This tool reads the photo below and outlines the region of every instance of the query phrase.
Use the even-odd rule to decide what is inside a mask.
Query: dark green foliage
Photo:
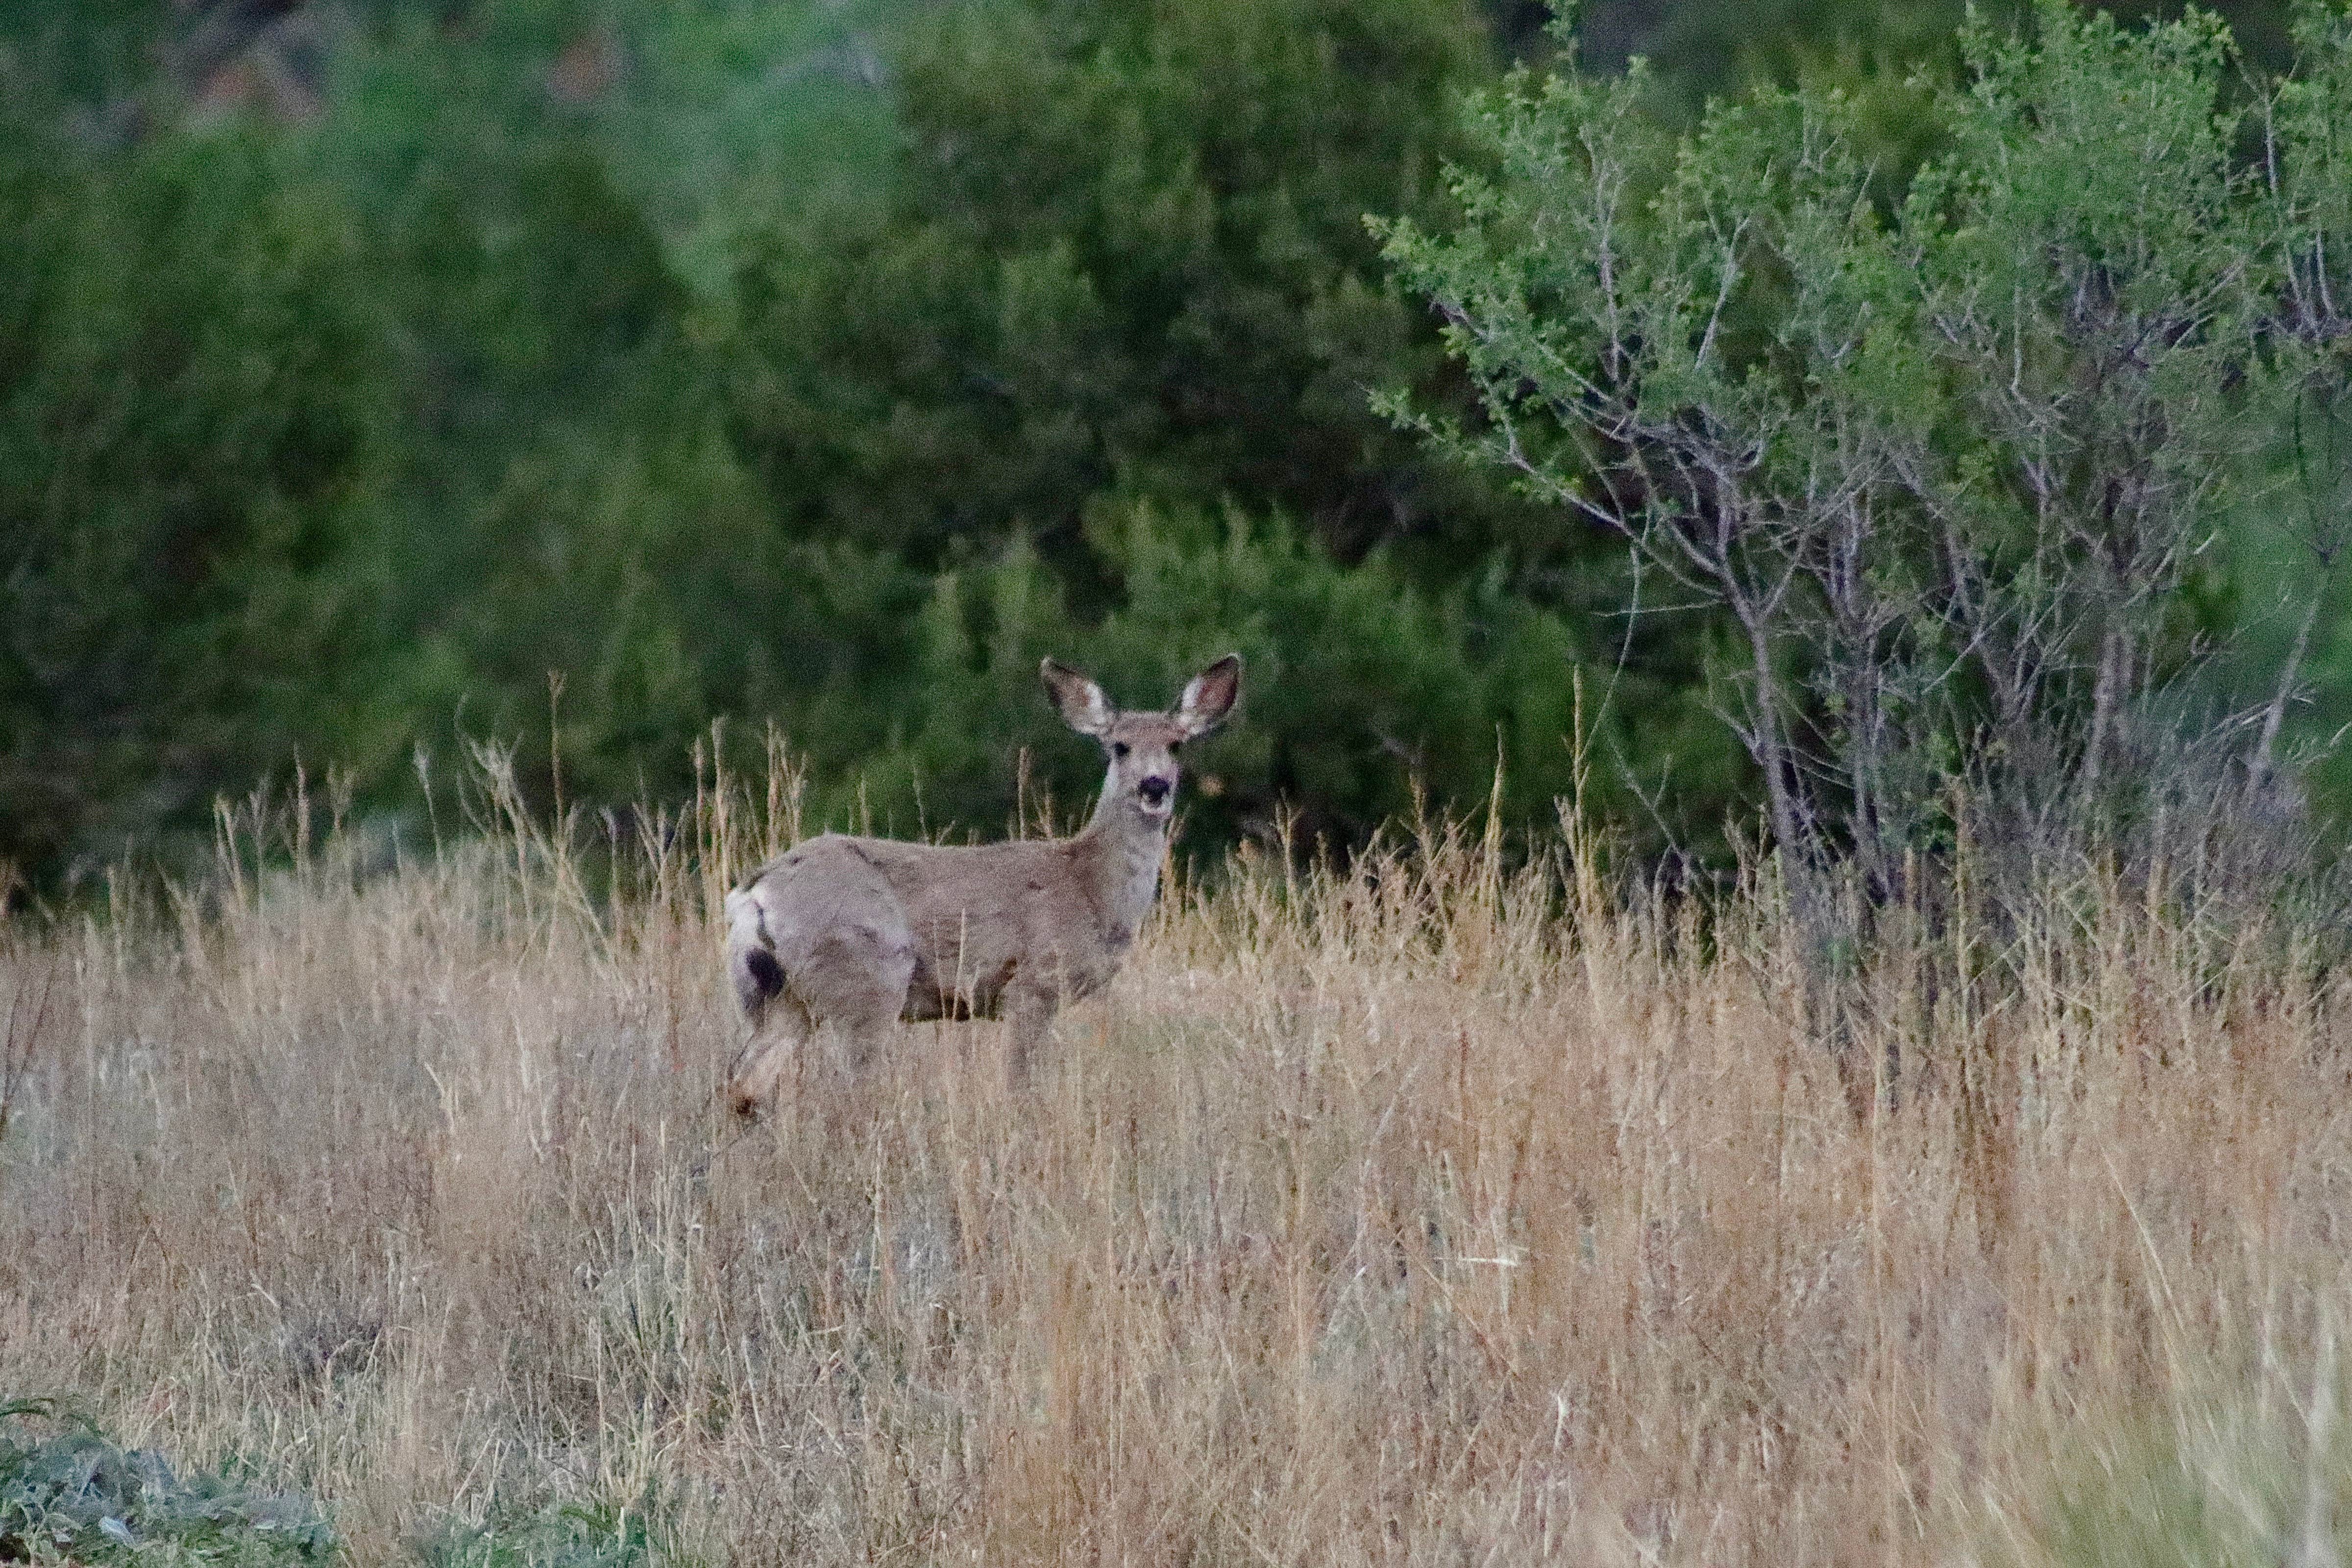
[[[1574,522],[1612,529],[1658,575],[1717,607],[1730,625],[1729,717],[1764,782],[1769,829],[1799,871],[1848,862],[1875,897],[1899,890],[1916,857],[1942,855],[1963,831],[2027,870],[2091,844],[2137,843],[2139,829],[2226,815],[2266,868],[2277,731],[2294,663],[2238,726],[2209,685],[2206,723],[2184,722],[2184,691],[2210,676],[2197,633],[2213,534],[2268,494],[2300,405],[2335,406],[2345,383],[2329,255],[2341,225],[2333,127],[2343,123],[2342,18],[2315,12],[2306,37],[2316,68],[2272,102],[2260,172],[2232,160],[2249,114],[2224,93],[2227,36],[2206,16],[2134,32],[2046,0],[2023,35],[1968,34],[1969,84],[1937,101],[1945,153],[1916,172],[1890,214],[1858,148],[1852,102],[1817,87],[1715,105],[1687,132],[1640,111],[1641,80],[1520,76],[1485,111],[1496,176],[1462,176],[1463,223],[1442,237],[1397,225],[1390,252],[1450,321],[1449,340],[1482,391],[1483,422],[1399,410],[1455,452],[1504,471]],[[2341,547],[2334,524],[2306,542],[2324,567]]]
[[[676,794],[715,720],[739,745],[774,721],[812,763],[821,816],[910,830],[996,831],[1013,813],[1022,759],[1066,818],[1091,788],[1093,757],[1057,730],[1034,689],[1041,653],[1095,666],[1121,698],[1158,703],[1198,660],[1236,647],[1249,657],[1249,717],[1203,753],[1193,842],[1272,829],[1286,803],[1305,833],[1355,840],[1426,791],[1442,805],[1484,801],[1499,761],[1510,820],[1535,825],[1565,785],[1578,679],[1605,809],[1698,850],[1759,783],[1708,713],[1727,700],[1725,624],[1609,537],[1429,450],[1367,406],[1375,387],[1478,431],[1478,375],[1446,359],[1428,309],[1388,275],[1367,213],[1446,230],[1460,216],[1440,166],[1496,166],[1457,101],[1496,68],[1498,37],[1548,49],[1524,6],[1320,0],[976,0],[949,6],[385,0],[308,13],[278,96],[242,109],[205,74],[239,28],[159,0],[93,7],[36,0],[0,17],[0,856],[51,887],[141,841],[201,835],[211,800],[303,760],[351,774],[362,811],[414,811],[412,750],[517,738],[523,785],[593,805]],[[1719,60],[1672,39],[1729,36],[1719,11],[1675,7],[1654,83],[1612,99],[1620,141],[1646,146],[1636,199],[1664,190],[1695,89],[1764,74],[1811,82],[1803,97],[1723,109],[1685,204],[1779,179],[1778,211],[1863,237],[1876,274],[1821,274],[1806,318],[1827,333],[1908,279],[1955,290],[1998,258],[1897,253],[1912,170],[1935,170],[1948,207],[1996,206],[1961,100],[1905,73],[1958,53],[1929,16],[1837,5],[1748,30]],[[1724,384],[1811,432],[1774,459],[1781,481],[1821,447],[1809,348],[1777,316],[1795,252],[1773,238],[1726,319]],[[1898,354],[1839,372],[1918,383],[1920,449],[1948,479],[2002,469],[1986,412]],[[2195,604],[2141,647],[2221,627],[2303,544],[2205,553]],[[2293,161],[2259,245],[2337,258],[2341,180]],[[1831,755],[1851,697],[1784,647],[1802,754]],[[2279,144],[2312,145],[2336,100],[2311,23],[2307,85],[2278,100]],[[1832,122],[1840,163],[1789,185],[1790,150]],[[2294,642],[2310,670],[2340,684],[2329,616]],[[1991,483],[1977,542],[2019,525],[2015,488]],[[2096,140],[2045,166],[2062,189],[2098,172]],[[2063,357],[2038,368],[2043,395],[2095,368]],[[2108,460],[2084,447],[2076,497]],[[1914,592],[1916,560],[1875,581]]]
[[[0,177],[0,851],[49,864],[72,850],[120,851],[123,837],[203,815],[215,791],[241,789],[303,745],[345,747],[362,741],[370,719],[358,672],[344,658],[370,611],[353,577],[354,544],[378,527],[391,462],[382,321],[366,295],[352,233],[330,196],[278,174],[261,150],[238,135],[156,144],[99,164],[27,130]]]
[[[299,1496],[257,1489],[232,1469],[184,1475],[154,1451],[121,1448],[84,1420],[62,1415],[48,1400],[0,1402],[0,1561],[107,1565],[161,1563],[177,1568],[247,1568],[331,1563],[340,1552],[333,1530],[313,1504]]]
[[[1187,798],[1187,835],[1202,845],[1276,831],[1287,804],[1301,838],[1352,842],[1413,807],[1416,786],[1438,801],[1479,801],[1503,767],[1507,808],[1515,824],[1541,823],[1570,782],[1575,640],[1563,622],[1486,581],[1426,594],[1377,559],[1342,568],[1289,525],[1224,513],[1141,507],[1104,517],[1089,533],[1116,571],[1123,605],[1091,629],[1072,626],[1058,584],[1034,552],[1018,546],[982,570],[943,575],[912,629],[913,668],[892,700],[883,756],[856,777],[856,796],[835,791],[816,804],[841,821],[859,796],[882,828],[993,832],[1012,817],[1025,750],[1033,808],[1048,795],[1064,822],[1084,808],[1101,770],[1095,746],[1065,731],[1036,689],[1037,660],[1049,652],[1096,672],[1116,701],[1140,708],[1171,704],[1186,678],[1212,657],[1238,650],[1245,659],[1243,719],[1186,757],[1198,786]]]
[[[646,1568],[657,1561],[675,1562],[677,1554],[661,1537],[661,1519],[646,1509],[560,1506],[499,1518],[477,1528],[455,1524],[418,1543],[418,1557],[426,1568]]]
[[[1229,498],[1297,515],[1344,561],[1381,542],[1485,552],[1510,527],[1509,508],[1461,475],[1445,473],[1368,413],[1367,386],[1437,374],[1433,340],[1418,312],[1388,287],[1362,221],[1366,212],[1432,211],[1441,158],[1454,148],[1453,100],[1486,67],[1482,41],[1458,8],[1424,0],[1197,0],[1163,4],[993,0],[943,9],[915,30],[896,58],[908,153],[889,209],[843,227],[780,226],[741,273],[740,342],[728,349],[740,437],[786,514],[812,531],[895,550],[927,566],[1025,531],[1045,559],[1090,590],[1081,522],[1092,499],[1111,490],[1209,506]]]
[[[822,47],[818,13],[717,4],[627,12],[612,48],[627,68],[604,100],[572,104],[548,85],[572,46],[614,21],[572,6],[504,8],[480,35],[449,33],[433,6],[383,5],[335,42],[316,124],[199,117],[119,146],[76,132],[88,121],[68,79],[0,150],[0,221],[13,262],[0,276],[0,853],[47,880],[121,854],[128,836],[203,832],[211,802],[305,758],[354,774],[367,804],[401,801],[411,747],[472,734],[546,736],[550,674],[562,678],[564,731],[583,784],[618,799],[686,777],[690,741],[713,717],[770,692],[772,530],[723,434],[688,328],[690,268],[740,220],[722,197],[800,198],[834,176],[791,178],[788,158],[851,137],[844,85],[829,77],[712,90],[727,72],[771,74],[773,52]],[[83,40],[93,17],[19,16],[27,37]],[[697,186],[674,180],[661,142],[683,134],[698,148]],[[159,6],[136,16],[152,42],[173,37]],[[163,79],[142,85],[154,113],[178,112]],[[863,89],[868,141],[883,134],[883,110]]]
[[[1663,89],[1657,102],[1694,115],[1708,98],[1764,85],[1837,85],[1858,96],[1897,91],[1910,74],[1947,77],[1960,64],[1958,39],[1972,14],[1997,32],[2008,32],[2024,21],[2032,7],[2016,0],[1915,0],[1895,5],[1877,0],[1681,0],[1663,5],[1649,0],[1588,0],[1573,8],[1588,62],[1614,72],[1636,56],[1650,62]],[[2226,0],[2200,9],[2221,18],[2251,65],[2264,72],[2283,72],[2294,62],[2291,4],[2279,0]],[[2101,8],[2130,25],[2178,16],[2183,7],[2153,0],[2128,0]]]
[[[365,7],[333,42],[309,124],[236,116],[184,130],[165,86],[142,90],[157,127],[119,147],[47,136],[9,149],[5,218],[26,241],[0,322],[14,467],[0,474],[0,506],[38,524],[9,534],[8,802],[0,850],[47,878],[119,852],[127,833],[201,828],[209,800],[302,756],[354,773],[363,805],[400,805],[412,747],[519,737],[524,785],[584,801],[624,802],[687,787],[692,743],[719,718],[747,738],[772,720],[813,763],[829,818],[992,831],[1013,812],[1020,748],[1066,805],[1089,791],[1092,759],[1054,733],[1033,679],[1041,653],[1104,662],[1132,700],[1164,701],[1188,658],[1244,646],[1257,718],[1197,823],[1214,834],[1269,825],[1287,795],[1313,830],[1357,837],[1425,785],[1444,799],[1481,799],[1500,757],[1518,816],[1539,819],[1564,776],[1574,607],[1606,595],[1608,574],[1484,479],[1434,460],[1367,409],[1365,387],[1402,383],[1448,396],[1432,326],[1383,279],[1366,211],[1431,211],[1460,90],[1487,66],[1469,16],[1436,0],[1090,7],[1006,3],[949,8],[877,31],[859,14],[709,3],[682,7],[500,6],[457,32],[431,6]]]

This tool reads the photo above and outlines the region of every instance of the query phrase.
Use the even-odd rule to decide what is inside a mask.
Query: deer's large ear
[[[1190,739],[1215,729],[1228,718],[1238,699],[1242,662],[1238,654],[1229,654],[1206,668],[1186,684],[1175,718]]]
[[[1066,724],[1077,732],[1098,738],[1108,733],[1117,713],[1099,686],[1087,677],[1048,658],[1042,661],[1041,675],[1045,686]]]

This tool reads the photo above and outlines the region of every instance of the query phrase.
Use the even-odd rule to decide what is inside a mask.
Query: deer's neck
[[[1131,939],[1150,909],[1167,842],[1167,825],[1150,823],[1126,805],[1106,798],[1075,842],[1095,906],[1101,913],[1114,941],[1122,943]]]

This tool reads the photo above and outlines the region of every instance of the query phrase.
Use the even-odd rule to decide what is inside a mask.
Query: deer
[[[1073,836],[957,846],[827,833],[799,844],[762,867],[725,897],[727,969],[751,1034],[730,1068],[725,1099],[738,1116],[751,1118],[771,1104],[797,1054],[828,1033],[842,1042],[852,1076],[862,1075],[885,1033],[897,1022],[1000,1018],[1007,1026],[1006,1079],[1017,1090],[1026,1085],[1032,1057],[1061,1006],[1100,992],[1118,972],[1155,899],[1174,812],[1181,747],[1223,725],[1239,700],[1242,661],[1229,654],[1191,678],[1172,711],[1119,711],[1093,679],[1048,658],[1040,666],[1044,687],[1066,724],[1100,743],[1108,768],[1091,818]]]

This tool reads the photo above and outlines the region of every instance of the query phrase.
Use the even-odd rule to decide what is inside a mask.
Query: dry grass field
[[[480,1562],[1315,1563],[2333,1563],[2347,1447],[2336,1411],[2352,1215],[2352,1099],[2339,985],[2294,929],[2184,910],[2159,876],[2128,895],[2087,875],[2011,932],[1892,942],[1849,986],[1853,1058],[1900,1080],[1852,1097],[1799,1017],[1795,961],[1763,890],[1698,911],[1613,892],[1557,861],[1507,872],[1477,839],[1437,831],[1321,878],[1248,858],[1167,900],[1110,996],[1066,1014],[1029,1097],[1007,1100],[993,1026],[910,1029],[875,1079],[848,1085],[812,1064],[772,1126],[740,1139],[713,1101],[739,1031],[719,968],[716,911],[724,879],[793,831],[788,790],[756,800],[717,791],[622,853],[615,894],[517,812],[364,876],[353,836],[304,837],[248,815],[207,885],[119,901],[111,919],[8,933],[0,966],[14,1087],[0,1139],[0,1395],[64,1395],[120,1437],[205,1464],[228,1457],[322,1500],[356,1563],[393,1562],[558,1516],[576,1529]]]

